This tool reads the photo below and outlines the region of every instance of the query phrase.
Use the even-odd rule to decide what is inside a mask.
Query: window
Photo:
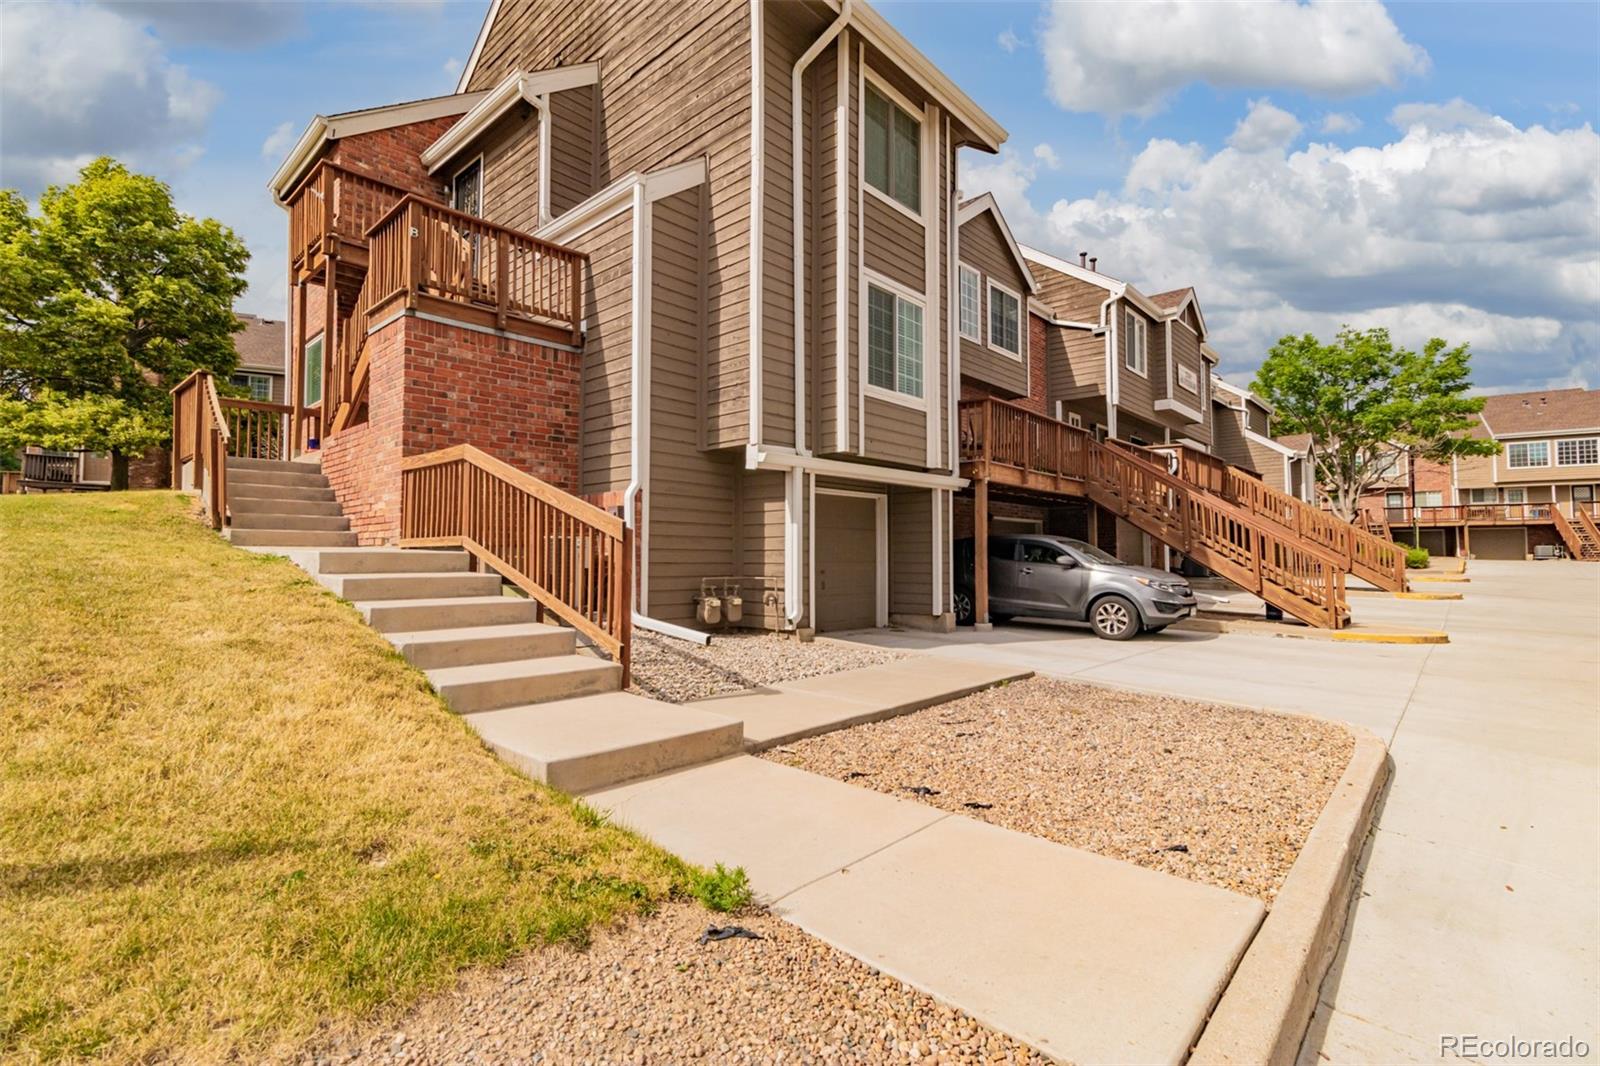
[[[252,400],[263,402],[270,402],[272,397],[272,377],[266,374],[244,373],[235,373],[231,379],[231,384],[248,389]]]
[[[456,210],[475,216],[482,215],[482,164],[480,158],[457,173],[452,183],[452,205]]]
[[[304,406],[313,406],[319,404],[322,398],[323,370],[323,340],[320,336],[304,346],[304,355],[303,398],[302,402]]]
[[[1549,465],[1549,445],[1547,441],[1513,443],[1506,446],[1507,466],[1513,468],[1541,467]]]
[[[1146,324],[1144,320],[1130,310],[1126,315],[1125,366],[1142,375],[1147,375],[1148,371],[1146,336]]]
[[[1468,504],[1491,504],[1497,501],[1497,490],[1492,488],[1473,488],[1468,491]]]
[[[978,272],[963,264],[959,268],[959,332],[962,337],[982,344],[981,316],[980,276]]]
[[[1600,465],[1600,438],[1584,438],[1582,439],[1560,440],[1556,442],[1556,461],[1558,466],[1583,465]]]
[[[1504,494],[1504,502],[1508,504],[1515,504],[1519,505],[1526,502],[1526,490],[1522,488],[1508,488],[1503,490]]]
[[[1385,495],[1385,507],[1391,509],[1398,509],[1405,507],[1405,494],[1401,491],[1388,491]]]
[[[1442,491],[1420,491],[1415,494],[1417,507],[1439,507],[1443,505],[1443,496]]]
[[[1578,503],[1590,503],[1594,501],[1595,497],[1594,485],[1574,485],[1571,490],[1572,500]]]
[[[1078,412],[1074,411],[1067,413],[1067,424],[1072,427],[1077,428],[1082,428],[1082,415]]]
[[[1021,357],[1020,324],[1020,301],[1017,296],[991,282],[988,289],[989,309],[989,341],[991,346],[1011,355]]]
[[[1057,558],[1064,553],[1062,549],[1056,545],[1037,541],[1025,541],[1022,546],[1022,561],[1026,563],[1054,564]]]
[[[916,214],[920,214],[920,122],[869,84],[866,89],[864,142],[867,184]]]
[[[868,385],[918,399],[923,396],[923,308],[917,303],[874,285],[868,285]]]
[[[1194,370],[1180,365],[1177,369],[1177,379],[1180,387],[1192,393],[1198,394],[1198,377]]]

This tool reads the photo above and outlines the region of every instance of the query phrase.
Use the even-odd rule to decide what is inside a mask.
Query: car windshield
[[[1069,547],[1075,552],[1093,561],[1107,565],[1124,566],[1128,564],[1104,551],[1082,540],[1062,538],[1058,542]]]

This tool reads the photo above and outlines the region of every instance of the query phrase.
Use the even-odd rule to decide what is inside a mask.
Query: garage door
[[[871,627],[877,624],[876,524],[877,500],[870,498],[818,494],[816,498],[817,629],[834,630]]]
[[[1524,560],[1527,554],[1527,541],[1526,530],[1519,528],[1475,529],[1470,531],[1470,550],[1474,558],[1496,560]]]

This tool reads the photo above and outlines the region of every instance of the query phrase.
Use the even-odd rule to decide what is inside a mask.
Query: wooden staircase
[[[1591,514],[1579,506],[1574,506],[1570,520],[1562,511],[1559,506],[1551,507],[1551,514],[1560,535],[1572,559],[1584,561],[1600,561],[1600,528]]]

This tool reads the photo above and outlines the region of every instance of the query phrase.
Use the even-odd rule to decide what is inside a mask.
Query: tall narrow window
[[[1017,296],[991,282],[988,289],[989,311],[989,340],[990,346],[1013,356],[1021,356],[1020,321],[1020,302]]]
[[[868,385],[915,398],[923,396],[923,308],[917,303],[874,285],[868,285]]]
[[[1146,338],[1146,324],[1143,318],[1129,310],[1126,314],[1125,367],[1139,374],[1147,376],[1148,370]]]
[[[920,214],[920,122],[869,84],[866,89],[864,143],[865,175],[868,185],[896,201],[914,213]]]
[[[476,160],[456,174],[452,184],[452,205],[456,210],[475,216],[482,215],[482,173],[481,160]]]
[[[323,340],[320,336],[304,346],[303,406],[314,406],[321,403],[323,390]]]
[[[959,267],[959,330],[961,337],[982,344],[981,319],[980,274],[964,264]]]

